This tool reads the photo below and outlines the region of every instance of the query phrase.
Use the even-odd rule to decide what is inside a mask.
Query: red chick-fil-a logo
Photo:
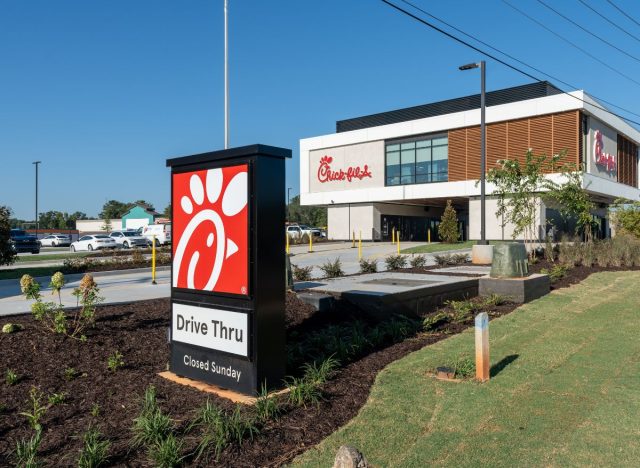
[[[615,157],[613,154],[604,153],[604,147],[603,138],[602,134],[600,130],[596,130],[595,133],[594,149],[595,159],[596,164],[605,168],[609,172],[615,172],[617,167]]]
[[[333,158],[325,155],[320,159],[320,163],[317,174],[318,180],[322,183],[333,181],[339,181],[346,180],[350,182],[354,179],[363,180],[365,177],[372,178],[372,174],[366,164],[362,167],[358,166],[351,166],[346,169],[346,171],[342,169],[336,171],[332,170],[330,165],[333,161]]]

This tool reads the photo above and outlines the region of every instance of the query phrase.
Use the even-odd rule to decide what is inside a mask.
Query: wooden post
[[[484,383],[490,379],[490,368],[489,345],[489,321],[487,312],[482,312],[475,316],[475,331],[476,365],[476,379]]]

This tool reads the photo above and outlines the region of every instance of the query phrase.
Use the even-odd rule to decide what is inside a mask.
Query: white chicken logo
[[[220,277],[225,260],[238,252],[238,246],[234,240],[226,237],[224,218],[227,219],[235,216],[247,206],[247,198],[248,176],[246,171],[235,174],[222,194],[224,174],[221,168],[206,170],[205,184],[197,173],[192,174],[189,180],[189,193],[181,197],[178,209],[190,217],[189,221],[182,232],[174,254],[173,265],[173,286],[178,288],[178,279],[185,264],[187,269],[186,286],[191,289],[195,289],[196,268],[201,257],[208,253],[203,249],[193,251],[189,259],[185,259],[185,253],[196,230],[204,224],[203,228],[210,231],[206,237],[206,248],[215,250],[215,259],[212,269],[204,286],[199,289],[212,291]],[[202,206],[205,201],[205,196],[211,205],[215,204],[220,198],[222,193],[221,212]]]

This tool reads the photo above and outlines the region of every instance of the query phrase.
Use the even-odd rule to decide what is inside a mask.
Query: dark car
[[[30,252],[37,255],[40,251],[40,243],[36,236],[28,234],[23,230],[19,229],[11,229],[10,237],[12,246],[14,250],[19,253],[22,252]]]

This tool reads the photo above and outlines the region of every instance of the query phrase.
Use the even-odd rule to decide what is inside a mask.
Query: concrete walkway
[[[92,273],[100,289],[100,293],[105,299],[104,304],[143,300],[166,297],[170,296],[170,270],[167,266],[157,270],[156,279],[157,285],[151,284],[151,272],[149,268],[142,269],[101,272]],[[1,280],[0,285],[0,316],[30,312],[31,304],[35,301],[28,301],[22,296],[20,291],[19,280]],[[65,307],[76,307],[76,298],[72,295],[73,289],[77,287],[83,274],[66,275],[67,283],[62,291],[62,302]],[[51,295],[51,289],[47,287],[50,280],[50,277],[36,278],[41,284],[44,301],[58,301],[57,296]]]

